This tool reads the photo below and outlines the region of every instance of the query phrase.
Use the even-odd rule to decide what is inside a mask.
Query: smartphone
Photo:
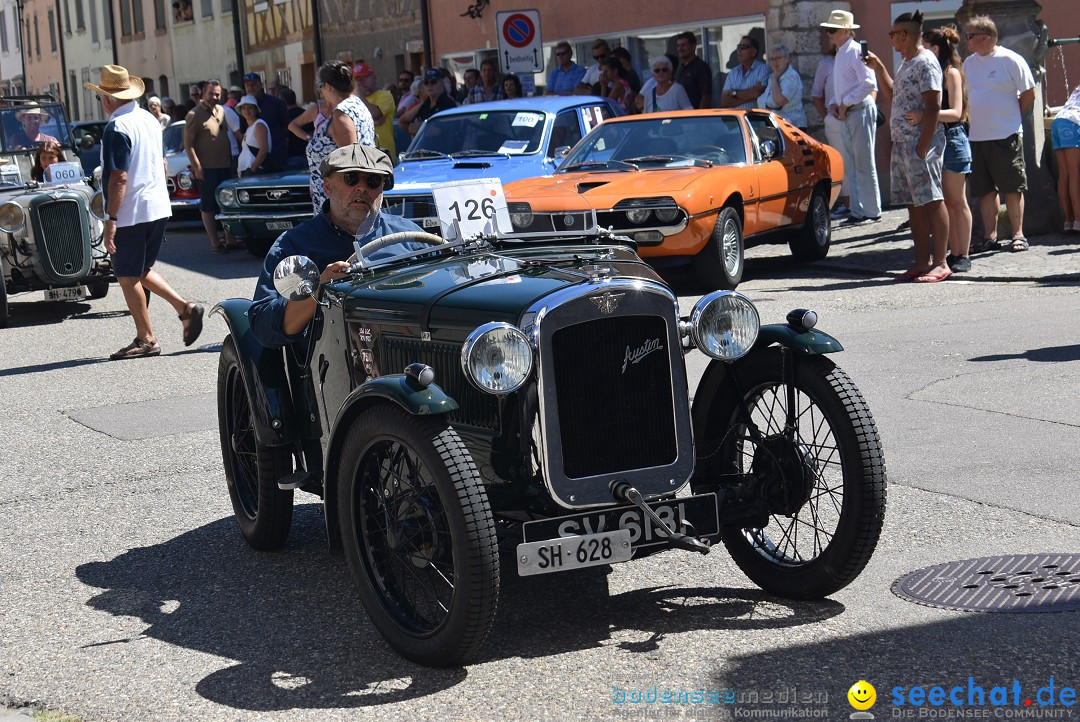
[[[861,57],[865,60],[868,56],[868,45],[865,40],[861,40],[859,43],[861,50]]]

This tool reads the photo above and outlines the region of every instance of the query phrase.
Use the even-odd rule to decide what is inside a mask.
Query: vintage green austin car
[[[400,654],[427,665],[457,665],[479,649],[495,619],[501,573],[542,574],[623,562],[670,549],[706,554],[720,540],[747,577],[771,593],[804,600],[826,596],[854,581],[874,552],[887,503],[885,466],[873,418],[853,382],[825,354],[842,350],[837,340],[815,329],[816,313],[797,308],[782,324],[761,326],[754,304],[736,291],[709,292],[682,317],[675,293],[636,253],[632,242],[596,228],[573,235],[479,235],[453,242],[425,233],[404,234],[429,246],[374,262],[370,254],[402,239],[388,236],[357,249],[350,275],[317,289],[318,268],[302,255],[283,259],[274,285],[295,300],[315,294],[320,303],[306,344],[268,351],[253,337],[246,314],[250,301],[232,298],[214,307],[230,326],[218,364],[218,412],[225,476],[241,534],[255,549],[278,549],[290,531],[294,488],[321,496],[331,548],[344,551],[363,602],[375,626]],[[700,351],[712,358],[690,404],[684,355]]]

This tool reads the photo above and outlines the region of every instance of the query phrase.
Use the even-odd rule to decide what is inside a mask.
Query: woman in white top
[[[172,122],[172,118],[167,114],[162,111],[162,101],[156,96],[151,96],[147,102],[147,107],[149,111],[161,125],[163,129],[167,128]]]
[[[256,98],[252,95],[244,95],[236,105],[236,109],[244,118],[248,126],[243,138],[243,145],[238,160],[238,170],[241,175],[251,175],[270,170],[267,166],[269,154],[272,149],[272,142],[268,124],[259,117],[260,111]]]
[[[671,62],[667,57],[662,55],[651,60],[652,77],[644,83],[635,102],[638,109],[643,113],[676,111],[694,109],[684,88],[679,83],[674,81],[673,68]]]

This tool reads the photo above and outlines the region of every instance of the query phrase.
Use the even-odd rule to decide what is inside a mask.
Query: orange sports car
[[[546,232],[591,226],[593,210],[599,225],[630,237],[638,244],[639,254],[658,266],[690,261],[698,278],[709,287],[734,289],[743,276],[745,246],[786,241],[797,260],[817,260],[827,255],[831,238],[829,209],[839,193],[844,168],[838,151],[817,141],[782,118],[765,110],[701,110],[639,115],[609,119],[594,129],[570,151],[554,175],[522,180],[506,185],[505,192],[515,231]]]

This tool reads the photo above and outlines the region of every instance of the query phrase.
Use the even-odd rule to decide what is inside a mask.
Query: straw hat
[[[141,77],[130,77],[127,69],[121,66],[113,65],[103,65],[101,69],[100,86],[88,82],[84,83],[84,87],[98,93],[122,100],[129,100],[141,97],[144,93],[145,87]]]
[[[841,10],[833,10],[826,22],[820,23],[821,27],[851,30],[859,28],[859,24],[854,24],[854,18],[852,13]]]
[[[43,116],[43,121],[51,118],[51,115],[41,108],[37,106],[36,102],[31,101],[27,104],[33,107],[18,111],[15,114],[16,119],[21,122],[26,115],[34,115]]]

